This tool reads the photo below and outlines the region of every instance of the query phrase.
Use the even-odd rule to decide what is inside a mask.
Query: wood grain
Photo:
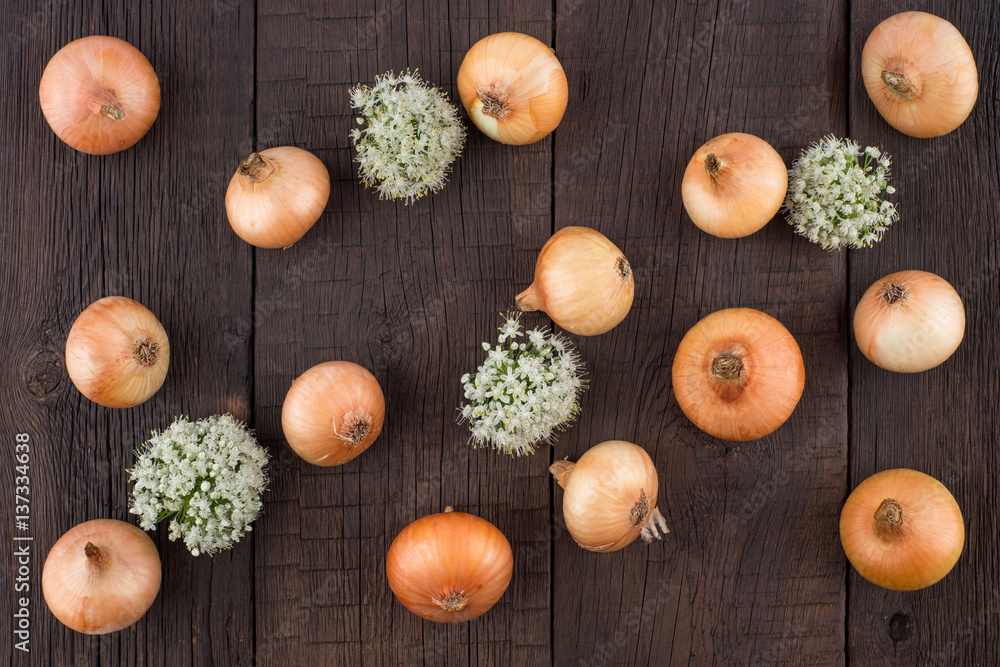
[[[844,565],[835,522],[845,486],[847,442],[844,255],[826,253],[796,237],[780,217],[755,236],[733,241],[700,233],[683,211],[679,185],[689,158],[704,141],[728,131],[745,131],[766,139],[789,161],[804,144],[845,127],[844,51],[829,47],[844,38],[844,5],[780,7],[734,1],[698,5],[639,2],[609,17],[598,5],[584,5],[559,17],[556,50],[570,75],[570,113],[556,134],[556,227],[578,223],[594,227],[617,243],[632,263],[637,278],[634,311],[612,333],[581,341],[581,353],[590,365],[591,384],[579,424],[555,446],[555,455],[575,458],[600,441],[623,438],[647,448],[661,474],[660,507],[673,531],[662,544],[637,544],[612,554],[585,553],[565,534],[556,542],[554,565],[555,654],[559,664],[616,665],[679,664],[835,664],[843,662]],[[727,443],[701,433],[682,414],[669,389],[672,355],[687,329],[713,310],[737,306],[758,308],[780,319],[799,341],[806,363],[806,391],[795,413],[780,430],[754,443]]]
[[[329,167],[333,184],[329,208],[306,237],[287,250],[256,252],[255,409],[258,431],[276,457],[272,488],[257,532],[257,654],[264,664],[468,665],[543,664],[550,660],[547,456],[516,461],[467,446],[468,428],[454,423],[462,397],[459,378],[481,362],[479,342],[496,334],[500,311],[512,307],[519,285],[528,280],[535,255],[550,232],[551,142],[520,148],[499,146],[470,127],[465,153],[442,192],[409,205],[380,200],[359,183],[348,136],[354,122],[348,91],[388,70],[413,69],[457,100],[455,83],[463,55],[477,39],[503,29],[518,29],[549,40],[552,30],[547,10],[525,1],[490,9],[480,4],[425,2],[362,2],[348,10],[320,2],[295,10],[280,3],[260,2],[258,20],[257,118],[259,147],[293,143],[316,153]],[[384,559],[393,538],[409,522],[451,505],[497,524],[513,544],[517,573],[507,594],[487,616],[458,627],[439,626],[411,615],[395,600],[385,580]],[[298,461],[281,438],[280,407],[293,378],[315,364],[335,358],[357,362],[375,373],[386,396],[387,420],[378,441],[359,458],[337,469],[318,468]]]
[[[0,181],[0,466],[0,497],[14,497],[13,437],[24,431],[31,436],[32,654],[15,651],[8,622],[0,623],[0,655],[15,665],[684,665],[995,664],[1000,643],[1000,553],[992,524],[1000,509],[997,483],[1000,245],[996,238],[998,9],[986,0],[952,3],[942,0],[761,3],[744,0],[490,3],[477,0],[226,0],[147,3],[13,0],[0,15],[0,154],[11,173]],[[158,530],[164,585],[150,612],[130,630],[102,637],[79,636],[55,621],[41,597],[40,576],[47,548],[71,525],[100,516],[129,520],[127,472],[145,435],[182,414],[198,417],[227,411],[249,420],[274,457],[264,514],[241,545],[214,558],[194,557]],[[529,284],[538,251],[556,227],[593,226],[620,245],[637,275],[634,309],[615,331],[578,341],[590,382],[579,421],[549,449],[518,460],[469,447],[467,426],[456,424],[461,375],[473,369],[517,292]],[[452,97],[463,54],[478,38],[504,30],[521,30],[553,46],[570,79],[569,110],[556,134],[528,147],[500,146],[470,126],[466,148],[444,190],[408,206],[382,200],[359,184],[350,143],[349,88],[388,70],[416,69]],[[789,165],[802,147],[832,132],[891,152],[902,218],[872,250],[827,254],[795,235],[780,216],[746,240],[718,240],[693,227],[680,201],[680,179],[691,153],[712,136],[731,131],[751,132],[772,143]],[[756,307],[780,319],[799,341],[806,363],[806,392],[789,422],[761,441],[734,445],[704,435],[683,416],[670,390],[670,364],[683,333],[708,312],[731,306]],[[966,517],[967,547],[953,573],[929,590],[900,595],[875,588],[847,566],[836,530],[840,507],[849,490],[878,470],[899,465],[931,473],[952,490]],[[878,21],[908,8],[929,11],[951,20],[967,37],[979,64],[981,96],[968,122],[945,138],[915,141],[896,132],[877,115],[858,77],[861,47]],[[61,45],[87,34],[119,35],[146,53],[160,77],[164,105],[148,137],[119,155],[91,158],[69,149],[48,129],[37,103],[37,84],[47,60]],[[420,620],[395,601],[384,576],[384,554],[405,524],[450,506],[485,517],[507,534],[516,555],[512,587],[490,613],[465,625],[441,626]],[[593,555],[572,543],[547,465],[609,439],[629,439],[648,449],[660,473],[660,506],[672,530],[664,542]],[[906,267],[933,271],[955,284],[967,307],[967,338],[952,360],[927,373],[907,377],[878,370],[856,351],[850,325],[854,305],[872,280]],[[82,398],[65,375],[63,346],[72,321],[87,304],[111,293],[136,298],[160,316],[172,343],[172,365],[163,390],[137,409],[108,411]],[[386,429],[368,452],[340,468],[324,469],[300,462],[281,437],[280,410],[288,386],[305,369],[332,358],[358,362],[375,373],[387,397]],[[226,223],[223,194],[236,164],[254,149],[298,145],[323,158],[333,179],[329,207],[306,237],[286,250],[255,250],[238,239]],[[9,565],[0,568],[0,616],[11,619],[14,603]],[[14,525],[0,518],[0,560],[12,564]],[[552,324],[542,312],[523,316],[530,326]]]
[[[191,557],[182,544],[168,542],[164,530],[152,535],[162,551],[164,586],[148,614],[131,629],[101,637],[80,636],[59,624],[44,605],[39,578],[49,546],[72,525],[94,518],[128,519],[127,468],[147,432],[167,426],[179,413],[199,417],[228,410],[248,419],[251,380],[249,335],[226,340],[230,319],[251,309],[251,255],[225,225],[222,199],[230,168],[229,156],[249,130],[252,83],[252,16],[240,11],[216,14],[212,25],[190,20],[204,5],[185,1],[163,7],[130,8],[125,2],[71,8],[65,3],[17,3],[3,12],[2,84],[10,112],[3,117],[3,156],[16,175],[3,185],[2,268],[4,287],[1,437],[12,444],[16,432],[28,432],[32,442],[32,654],[7,649],[10,633],[3,630],[4,651],[15,664],[95,665],[100,664],[247,664],[253,646],[252,567],[252,543],[212,559]],[[48,128],[37,102],[37,84],[48,58],[70,40],[89,34],[112,34],[131,42],[147,56],[161,80],[162,108],[149,134],[130,150],[106,157],[85,156],[64,145]],[[66,376],[63,357],[64,340],[76,316],[93,300],[120,293],[147,305],[163,322],[172,346],[171,366],[163,389],[145,404],[129,410],[107,410],[82,397]],[[4,446],[1,488],[5,501],[13,497],[11,466],[13,447]],[[11,563],[9,521],[3,520],[4,563]],[[6,586],[0,605],[8,619],[12,598]]]
[[[997,337],[997,306],[1000,302],[1000,245],[996,233],[996,210],[989,197],[997,188],[997,60],[998,14],[996,5],[920,2],[889,8],[878,2],[852,2],[850,100],[851,135],[860,142],[879,146],[891,155],[901,217],[875,249],[850,255],[850,305],[852,309],[869,286],[884,275],[903,268],[934,272],[949,281],[963,298],[966,314],[965,340],[952,358],[933,370],[913,375],[890,373],[872,365],[851,342],[851,489],[877,471],[898,467],[913,468],[939,479],[955,496],[966,522],[966,546],[954,570],[938,584],[922,591],[899,593],[879,589],[850,570],[847,656],[854,663],[889,662],[910,665],[995,664],[1000,644],[1000,557],[994,524],[1000,505],[996,473],[1000,461],[994,444],[1000,431],[1000,405],[995,381],[1000,371],[1000,344]],[[886,17],[903,10],[928,11],[952,22],[969,42],[979,69],[980,95],[969,119],[952,133],[935,139],[913,139],[893,129],[879,115],[866,92],[860,76],[861,49],[870,32]]]

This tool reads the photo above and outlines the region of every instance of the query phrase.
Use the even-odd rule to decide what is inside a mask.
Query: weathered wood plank
[[[580,343],[592,377],[580,422],[554,446],[554,456],[574,458],[604,439],[626,439],[646,447],[660,470],[661,508],[673,531],[663,544],[636,544],[614,554],[585,553],[563,532],[554,548],[554,647],[557,664],[622,665],[713,664],[837,664],[843,662],[844,562],[838,543],[836,517],[845,488],[847,448],[845,290],[845,256],[825,253],[795,235],[780,218],[752,237],[734,242],[702,234],[687,218],[680,199],[680,180],[691,154],[705,141],[726,131],[744,131],[766,138],[789,162],[799,148],[828,131],[845,131],[845,96],[844,3],[795,3],[795,7],[726,1],[699,4],[638,2],[616,6],[565,2],[558,20],[556,49],[570,78],[570,110],[556,137],[556,225],[584,224],[599,229],[618,244],[632,263],[637,278],[634,310],[615,331]],[[794,416],[774,434],[754,443],[730,444],[706,436],[684,418],[669,389],[672,357],[683,334],[700,318],[719,308],[751,306],[775,315],[797,338],[806,360],[807,388]]]
[[[13,175],[0,186],[4,224],[0,230],[4,303],[0,427],[2,440],[0,491],[7,503],[12,496],[13,434],[26,431],[32,437],[32,654],[13,653],[12,664],[247,664],[252,650],[252,539],[216,559],[191,557],[181,543],[168,543],[164,530],[152,535],[162,551],[163,586],[149,613],[134,627],[106,637],[83,636],[62,627],[45,607],[39,584],[47,548],[64,532],[81,521],[104,517],[128,520],[126,467],[133,463],[133,451],[152,429],[166,427],[178,413],[200,416],[226,411],[249,418],[250,350],[248,335],[226,339],[231,319],[250,312],[251,255],[224,223],[223,194],[234,159],[250,130],[252,93],[252,7],[213,12],[205,22],[205,3],[183,2],[137,8],[127,3],[88,4],[16,2],[0,15],[0,85],[6,99],[0,150]],[[85,156],[64,145],[47,127],[37,102],[37,85],[48,58],[70,40],[90,34],[111,34],[130,41],[147,56],[160,77],[163,107],[149,134],[132,149],[107,157]],[[74,318],[92,301],[114,293],[136,298],[159,316],[172,345],[171,366],[163,389],[143,406],[127,410],[103,409],[80,395],[66,376],[63,358],[65,339]],[[1,524],[5,581],[10,562],[10,517]],[[12,596],[0,598],[4,618],[10,618]],[[5,629],[2,642],[6,656],[10,633]]]
[[[211,3],[12,3],[0,16],[0,88],[6,97],[0,152],[13,176],[0,183],[0,300],[0,402],[0,496],[13,497],[13,434],[32,437],[32,655],[15,652],[4,624],[0,652],[14,664],[672,665],[677,664],[991,664],[1000,638],[999,560],[991,523],[1000,502],[994,475],[998,426],[996,316],[1000,256],[988,194],[996,190],[996,8],[987,3],[797,3],[771,7],[739,0],[692,3],[486,3],[469,1],[258,2],[215,0]],[[157,532],[164,568],[163,590],[147,616],[129,631],[87,638],[63,628],[44,607],[39,578],[47,549],[70,525],[99,516],[128,519],[126,469],[145,434],[183,413],[196,417],[226,410],[253,420],[276,459],[265,512],[252,536],[232,552],[198,560]],[[479,363],[479,347],[530,277],[537,251],[556,225],[594,226],[624,248],[638,276],[635,310],[615,332],[580,342],[591,382],[580,421],[548,452],[516,461],[466,447],[466,428],[452,423],[461,374]],[[500,147],[470,127],[469,144],[444,192],[408,207],[381,201],[358,185],[347,133],[352,124],[346,90],[388,69],[416,68],[451,94],[464,50],[485,34],[513,28],[554,44],[571,82],[570,109],[555,137],[525,148]],[[678,188],[687,158],[705,139],[736,129],[763,136],[790,162],[801,147],[831,131],[892,152],[903,220],[872,250],[827,255],[794,236],[780,218],[752,238],[728,242],[701,234],[684,215]],[[671,396],[669,370],[678,341],[696,320],[717,308],[755,306],[780,318],[797,337],[807,360],[807,392],[789,424],[761,442],[735,445],[713,440],[687,422]],[[899,465],[938,476],[954,493],[967,518],[967,548],[953,574],[929,590],[908,594],[883,592],[846,569],[835,526],[843,497],[870,473]],[[955,22],[977,54],[982,95],[972,118],[956,132],[935,140],[910,140],[883,123],[857,76],[861,47],[879,20],[907,8],[928,10]],[[392,597],[382,568],[390,541],[407,522],[450,504],[492,520],[511,538],[517,560],[511,590],[489,615],[470,624],[437,626],[411,616]],[[86,34],[114,34],[132,42],[150,58],[162,81],[164,106],[149,136],[124,154],[100,158],[75,153],[52,135],[37,106],[37,82],[48,59],[61,45]],[[545,465],[610,438],[631,439],[648,448],[661,473],[661,505],[673,532],[665,543],[602,556],[582,552],[567,535]],[[926,374],[905,377],[878,370],[860,355],[849,332],[853,306],[872,280],[902,267],[929,269],[952,281],[966,302],[967,339],[952,361]],[[71,322],[88,303],[111,293],[137,298],[160,316],[172,340],[173,365],[163,391],[136,410],[105,410],[80,397],[64,373],[63,348]],[[290,382],[310,365],[333,358],[351,359],[373,370],[385,389],[390,418],[373,450],[343,468],[327,470],[301,464],[280,438],[280,406]],[[305,240],[285,251],[252,251],[226,225],[222,197],[235,163],[252,149],[285,144],[307,147],[325,160],[334,182],[329,210]],[[12,563],[11,524],[0,520],[0,559]],[[11,617],[13,595],[0,595],[0,616]]]
[[[997,311],[1000,300],[1000,244],[996,236],[997,214],[991,200],[997,189],[997,65],[998,9],[994,3],[915,2],[906,3],[851,2],[850,131],[857,141],[881,147],[893,156],[893,173],[901,219],[871,251],[852,253],[850,260],[850,306],[852,311],[864,291],[876,280],[894,271],[912,268],[934,272],[951,282],[963,299],[967,318],[965,340],[954,356],[939,367],[914,376],[885,372],[867,361],[851,339],[851,489],[877,471],[899,467],[918,469],[939,479],[954,494],[966,521],[966,545],[957,566],[944,580],[925,590],[907,593],[886,592],[849,570],[848,657],[855,664],[975,665],[995,663],[1000,642],[1000,560],[994,523],[1000,509],[1000,495],[995,472],[1000,464],[994,444],[1000,431],[1000,408],[995,380],[1000,370]],[[966,38],[976,58],[980,84],[980,97],[969,119],[955,131],[938,139],[913,139],[893,129],[879,115],[867,94],[860,76],[860,54],[870,32],[885,18],[906,10],[928,11],[952,22]]]
[[[388,70],[415,69],[457,99],[454,82],[465,51],[482,35],[516,28],[548,40],[552,26],[547,8],[523,1],[490,8],[484,2],[362,2],[349,6],[315,2],[301,9],[261,1],[258,25],[258,146],[294,144],[315,152],[330,168],[333,189],[328,210],[305,238],[286,251],[257,251],[255,410],[258,429],[278,460],[265,514],[257,532],[257,639],[260,664],[472,665],[543,664],[550,660],[549,490],[545,456],[515,461],[467,447],[468,429],[453,422],[461,397],[460,375],[479,364],[480,341],[495,335],[499,311],[512,306],[518,283],[514,268],[531,266],[536,251],[551,231],[550,206],[551,142],[523,148],[500,147],[470,127],[467,147],[444,191],[408,206],[382,201],[359,184],[348,137],[353,121],[347,91]],[[509,538],[517,556],[511,589],[487,616],[459,626],[439,626],[413,616],[394,599],[384,576],[384,557],[393,538],[408,522],[451,505],[493,521]],[[339,469],[324,469],[300,463],[281,438],[280,406],[293,379],[312,365],[332,359],[352,360],[375,372],[388,403],[385,429],[371,450]]]

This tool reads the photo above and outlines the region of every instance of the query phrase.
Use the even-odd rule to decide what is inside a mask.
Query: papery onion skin
[[[281,421],[285,438],[294,451],[307,462],[321,466],[341,465],[355,458],[372,445],[381,432],[385,415],[384,396],[376,378],[364,367],[348,361],[330,361],[312,367],[295,380],[288,392],[283,405]]]
[[[959,506],[947,488],[931,476],[910,469],[893,469],[878,473],[866,479],[849,496],[842,511],[840,521],[840,535],[846,555],[859,574],[872,583],[891,590],[910,591],[925,588],[939,581],[951,571],[961,555],[965,538],[964,522]]]
[[[458,90],[464,106],[472,121],[484,134],[503,144],[523,145],[538,141],[554,131],[563,118],[568,98],[568,83],[562,67],[551,48],[535,38],[516,32],[492,34],[480,40],[466,54],[458,73]]]
[[[964,337],[966,319],[961,297],[947,281],[932,273],[915,270],[907,270],[890,274],[872,284],[861,298],[855,312],[853,323],[856,341],[860,350],[871,362],[884,369],[904,373],[921,372],[936,367],[948,359],[958,348]]]
[[[742,133],[729,133],[715,137],[697,150],[686,168],[682,183],[682,199],[688,215],[699,228],[708,233],[721,238],[740,238],[756,232],[768,223],[777,213],[784,201],[788,185],[788,171],[780,155],[765,141],[753,135]]]
[[[563,498],[563,513],[567,528],[575,541],[584,549],[597,552],[611,552],[624,548],[641,535],[647,543],[669,531],[663,518],[657,507],[658,481],[656,469],[647,452],[637,445],[624,441],[607,441],[596,445],[583,454],[578,462],[556,461],[549,470],[565,491]]]
[[[80,392],[89,399],[105,407],[126,408],[141,404],[157,392],[163,383],[169,367],[170,349],[166,333],[156,316],[140,303],[126,297],[113,296],[103,298],[91,304],[76,319],[67,338],[66,347],[66,368],[71,380]]]
[[[134,624],[145,614],[155,599],[161,583],[161,565],[157,550],[151,539],[139,528],[118,520],[98,519],[79,524],[64,534],[50,549],[41,574],[43,595],[50,610],[59,621],[73,630],[86,634],[104,634],[121,630]]]
[[[629,312],[634,298],[634,274],[628,261],[618,247],[599,232],[588,227],[570,227],[559,229],[541,249],[536,263],[534,283],[516,297],[517,308],[526,312],[538,310],[546,312],[558,326],[574,334],[588,336],[603,334],[619,324]]]
[[[329,173],[323,162],[310,152],[296,147],[276,147],[253,153],[243,161],[232,177],[226,193],[226,210],[232,229],[245,241],[260,248],[285,248],[300,240],[321,216],[328,202],[331,187]]]
[[[69,43],[52,56],[43,73],[39,86],[39,99],[44,116],[56,135],[73,148],[89,154],[102,155],[114,153],[131,147],[147,133],[157,116],[160,104],[160,87],[154,70],[143,54],[129,43],[111,36],[87,36]]]
[[[945,19],[923,12],[911,11],[894,15],[880,23],[869,36],[862,52],[861,63],[862,77],[867,91],[878,111],[889,124],[904,134],[920,138],[938,137],[953,131],[969,116],[978,96],[978,75],[974,57],[969,46],[957,28]]]
[[[696,323],[682,339],[672,366],[673,390],[679,404],[686,416],[703,431],[718,438],[733,441],[747,441],[761,438],[779,428],[793,412],[804,390],[805,372],[800,348],[792,335],[778,320],[758,310],[747,308],[732,308],[714,312]]]
[[[386,559],[386,570],[389,584],[397,598],[409,611],[425,619],[441,623],[463,622],[482,615],[497,602],[509,586],[513,569],[513,556],[509,542],[500,530],[484,519],[448,508],[446,512],[423,517],[408,525],[393,541]]]

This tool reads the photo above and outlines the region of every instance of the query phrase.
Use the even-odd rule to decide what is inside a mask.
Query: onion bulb
[[[658,478],[652,460],[643,448],[625,441],[605,441],[591,448],[575,463],[563,460],[555,462],[549,469],[557,482],[565,491],[563,501],[564,520],[573,539],[584,549],[597,552],[611,552],[623,548],[640,536],[648,543],[669,532],[664,518],[657,508]]]
[[[778,320],[760,311],[747,308],[735,308],[716,311],[696,323],[682,339],[672,366],[673,391],[683,412],[700,429],[718,438],[733,441],[747,441],[761,438],[779,428],[793,412],[804,390],[805,374],[801,351],[794,338]]]
[[[876,365],[887,370],[906,373],[920,372],[936,367],[951,356],[963,340],[965,328],[965,313],[961,298],[949,283],[933,273],[913,270],[890,274],[871,285],[861,298],[854,315],[854,330],[857,343],[863,354]]]
[[[862,53],[862,76],[867,92],[881,115],[892,126],[905,134],[920,138],[936,137],[949,133],[963,123],[970,113],[978,97],[978,77],[975,59],[969,46],[957,28],[946,20],[925,12],[909,11],[892,16],[878,25],[869,36]]]
[[[101,155],[113,153],[129,148],[147,133],[157,116],[160,104],[160,87],[154,70],[143,54],[127,42],[110,36],[88,36],[71,42],[58,51],[49,61],[42,75],[39,87],[39,99],[45,119],[57,136],[74,149],[90,154]]]
[[[394,539],[386,558],[386,570],[389,584],[397,599],[411,612],[425,619],[442,623],[455,623],[470,620],[488,611],[501,597],[510,583],[513,567],[513,555],[509,542],[500,530],[486,520],[448,507],[445,512],[423,517],[410,524]]]
[[[741,133],[728,133],[716,137],[697,150],[686,168],[681,187],[684,206],[690,218],[703,231],[721,238],[737,238],[749,235],[759,230],[775,216],[784,201],[788,184],[788,173],[782,158],[767,142],[753,135]]]
[[[246,242],[261,248],[284,248],[301,239],[320,217],[326,206],[331,188],[328,170],[320,159],[308,151],[294,147],[277,147],[253,153],[242,162],[231,179],[226,195],[226,210],[232,229]]]
[[[954,567],[963,549],[965,532],[962,514],[952,494],[935,478],[917,471],[906,469],[893,469],[878,473],[865,480],[848,497],[840,517],[840,535],[846,555],[859,574],[876,585],[893,590],[904,591],[922,589],[939,581]]]
[[[119,631],[134,624],[146,613],[157,595],[161,581],[161,564],[155,545],[145,532],[130,524],[118,520],[98,519],[79,524],[64,534],[49,551],[42,571],[42,589],[44,598],[53,615],[62,623],[77,632],[95,635]]]
[[[503,144],[523,145],[535,142],[551,133],[561,122],[568,101],[568,84],[563,68],[551,49],[539,40],[521,33],[505,32],[491,35],[479,40],[465,55],[458,74],[458,90],[464,106],[472,121],[484,134]]]
[[[540,310],[546,312],[557,325],[574,334],[588,336],[605,333],[621,322],[629,312],[634,297],[634,277],[628,260],[612,242],[596,230],[584,227],[566,227],[556,232],[543,247],[537,259],[533,284],[516,297],[517,307],[524,312]]]
[[[113,408],[127,408],[141,404],[155,394],[163,384],[169,365],[170,350],[166,332],[156,316],[141,304],[126,297],[113,296],[103,298],[91,304],[79,315],[72,326],[66,342],[66,369],[73,383],[84,396],[101,405]]]
[[[295,380],[285,397],[281,418],[284,435],[290,446],[302,458],[313,465],[328,466],[340,465],[353,459],[367,449],[377,438],[381,431],[385,413],[384,397],[376,378],[362,366],[346,361],[330,361],[312,367]]]

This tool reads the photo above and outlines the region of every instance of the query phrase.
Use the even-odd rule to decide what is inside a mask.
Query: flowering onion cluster
[[[136,466],[128,471],[134,485],[130,512],[139,516],[143,530],[155,530],[156,524],[170,517],[169,540],[182,538],[193,555],[208,554],[232,547],[251,528],[249,524],[259,516],[262,508],[261,495],[267,484],[266,468],[268,454],[243,424],[228,414],[191,422],[182,416],[161,433],[154,433],[137,456]]]
[[[461,421],[469,421],[475,446],[490,446],[504,453],[517,456],[533,453],[538,442],[551,442],[553,431],[574,419],[579,409],[579,396],[585,386],[581,377],[582,363],[577,352],[567,339],[538,329],[527,331],[527,341],[518,343],[516,339],[523,335],[518,316],[508,316],[500,331],[497,345],[493,347],[484,342],[482,348],[488,352],[488,357],[475,374],[467,374],[462,377],[466,399],[470,402],[461,407]]]
[[[899,217],[893,203],[881,199],[882,190],[891,195],[896,189],[888,185],[890,158],[875,147],[867,147],[862,151],[859,145],[849,140],[842,140],[830,135],[802,152],[789,172],[790,183],[784,205],[789,222],[797,232],[825,249],[854,248],[868,247],[880,239],[886,228]]]
[[[409,72],[396,76],[390,72],[376,78],[375,86],[358,85],[350,91],[352,107],[358,111],[358,127],[351,132],[351,140],[358,153],[356,160],[360,165],[360,175],[366,188],[376,184],[381,199],[404,199],[407,204],[428,193],[438,192],[445,183],[452,164],[461,152],[465,138],[465,130],[460,121],[456,107],[449,103],[444,93],[423,81],[418,75]]]

